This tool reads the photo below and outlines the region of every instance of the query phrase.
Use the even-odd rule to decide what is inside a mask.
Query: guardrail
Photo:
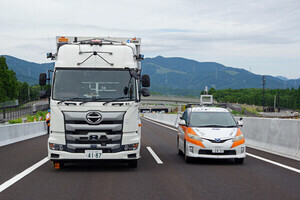
[[[0,123],[3,123],[10,120],[20,118],[25,116],[29,114],[30,116],[40,110],[45,110],[49,109],[49,105],[48,101],[39,100],[31,100],[33,101],[26,102],[19,106],[1,107],[0,108]]]
[[[34,122],[32,123],[15,124],[9,125],[0,125],[0,147],[3,146],[17,142],[36,137],[46,134],[46,123],[44,122]]]
[[[244,125],[241,129],[246,140],[246,145],[250,147],[280,155],[298,160],[300,160],[300,120],[290,119],[279,119],[261,118],[243,117]],[[177,126],[177,119],[179,115],[173,114],[163,114],[145,113],[144,117],[175,127]]]

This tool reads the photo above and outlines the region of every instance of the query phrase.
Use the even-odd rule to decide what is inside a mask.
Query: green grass
[[[255,108],[243,106],[242,108],[253,114],[258,115],[260,114],[257,112],[257,108]]]
[[[39,121],[39,117],[42,117],[42,120],[40,121],[44,121],[45,119],[45,117],[47,113],[47,111],[39,111],[34,115],[26,115],[27,121],[28,122],[34,122],[34,118],[37,120],[35,121]],[[17,118],[19,119],[10,120],[9,123],[11,124],[22,123],[22,118]]]
[[[234,115],[240,115],[241,113],[237,111],[233,110],[230,112]]]

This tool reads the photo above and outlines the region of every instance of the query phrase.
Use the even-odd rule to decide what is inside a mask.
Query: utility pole
[[[280,112],[280,90],[278,89],[277,103],[278,112]]]
[[[28,100],[30,100],[30,85],[28,85]]]
[[[265,90],[266,80],[266,76],[264,76],[266,75],[262,76],[262,80],[263,92],[263,98],[262,102],[263,108],[263,112],[265,109],[264,110],[265,104]]]

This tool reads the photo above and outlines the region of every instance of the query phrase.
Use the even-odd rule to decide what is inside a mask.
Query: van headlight
[[[244,138],[242,133],[241,135],[240,133],[240,135],[234,137],[232,141],[235,142],[240,140]]]
[[[194,140],[197,140],[202,142],[203,140],[200,136],[189,133],[187,133],[188,137]]]
[[[60,144],[49,143],[49,148],[52,150],[58,150],[63,151],[64,149],[64,145]]]

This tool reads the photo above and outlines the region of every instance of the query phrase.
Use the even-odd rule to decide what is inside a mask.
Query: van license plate
[[[211,151],[214,153],[224,153],[224,149],[219,148],[215,148]]]
[[[91,159],[100,159],[102,152],[102,150],[85,150],[85,152],[86,158]]]

